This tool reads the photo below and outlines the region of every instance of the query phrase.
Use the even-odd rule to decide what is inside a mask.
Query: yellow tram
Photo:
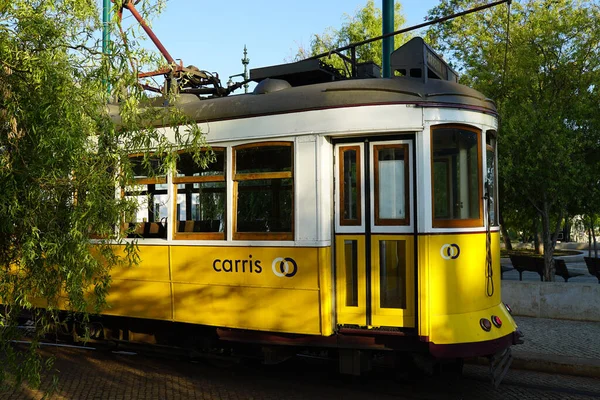
[[[113,327],[124,320],[130,339],[162,330],[188,332],[200,327],[223,342],[257,343],[272,351],[288,346],[339,349],[341,371],[357,373],[370,351],[406,351],[428,355],[437,360],[500,355],[506,369],[510,361],[510,346],[518,342],[519,331],[501,299],[496,154],[498,118],[494,103],[478,92],[457,83],[457,75],[419,37],[393,52],[390,64],[397,77],[335,80],[317,59],[250,71],[258,84],[252,94],[206,99],[186,94],[177,105],[198,122],[217,158],[206,170],[194,164],[188,154],[182,154],[173,174],[157,179],[137,176],[144,193],[124,193],[139,198],[140,209],[135,221],[141,260],[138,267],[113,271],[104,325]]]

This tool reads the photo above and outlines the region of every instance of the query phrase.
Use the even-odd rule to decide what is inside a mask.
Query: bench
[[[599,285],[600,283],[600,258],[590,257],[584,257],[585,262],[589,272],[592,276],[595,276],[598,280]]]
[[[544,259],[540,257],[521,255],[510,255],[511,262],[513,266],[519,273],[519,280],[522,280],[522,273],[525,271],[535,272],[539,274],[541,282],[543,281],[544,273]],[[570,278],[584,275],[582,273],[569,271],[564,260],[560,259],[554,259],[555,267],[555,275],[561,276],[567,283]]]
[[[555,264],[555,275],[558,275],[562,277],[567,283],[569,278],[573,278],[575,277],[584,275],[583,273],[577,272],[569,271],[566,266],[566,262],[562,259],[556,259],[554,260]]]
[[[523,255],[509,255],[511,262],[513,266],[519,273],[519,280],[522,281],[522,274],[524,271],[535,272],[540,275],[540,280],[543,281],[544,266],[543,261],[540,257],[536,257]],[[535,260],[541,260],[541,263],[538,261]]]

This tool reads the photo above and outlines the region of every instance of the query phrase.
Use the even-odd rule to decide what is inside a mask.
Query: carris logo
[[[460,253],[460,249],[458,245],[456,244],[445,244],[441,247],[440,252],[440,254],[443,259],[448,260],[452,259],[456,259],[459,257]]]
[[[279,257],[274,259],[272,265],[272,270],[275,275],[279,277],[292,277],[296,274],[298,269],[296,262],[291,258],[287,257],[285,258]]]

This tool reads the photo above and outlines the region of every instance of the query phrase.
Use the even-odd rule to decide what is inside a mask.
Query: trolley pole
[[[384,36],[390,33],[394,32],[394,0],[382,0],[382,35]],[[390,78],[391,76],[390,56],[393,50],[394,42],[394,36],[388,36],[383,39],[382,48],[382,60],[383,78]]]

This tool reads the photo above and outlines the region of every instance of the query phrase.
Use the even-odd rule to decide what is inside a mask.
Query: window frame
[[[410,177],[409,172],[410,168],[409,151],[409,143],[394,143],[392,144],[373,144],[373,163],[374,191],[374,222],[375,226],[406,226],[410,225],[411,218],[410,199]],[[384,218],[380,218],[379,199],[380,194],[379,185],[379,149],[402,149],[404,154],[403,162],[404,164],[404,193],[405,217],[401,219]]]
[[[339,164],[338,162],[339,169],[338,173],[339,177],[339,222],[340,226],[358,227],[362,226],[362,194],[363,190],[362,175],[362,167],[361,163],[362,156],[361,152],[362,148],[360,145],[344,145],[339,147]],[[344,154],[348,151],[356,151],[356,183],[357,191],[356,195],[357,219],[350,219],[344,218],[345,212],[345,195],[346,195],[344,179],[344,172],[345,168],[344,161]]]
[[[174,240],[225,240],[227,237],[227,222],[229,214],[227,204],[227,191],[228,187],[227,182],[227,159],[228,152],[226,147],[211,147],[210,149],[214,152],[222,151],[224,159],[223,162],[223,175],[197,176],[190,176],[176,177],[176,170],[172,175],[172,185],[174,204],[173,211],[173,225],[172,232]],[[224,227],[222,232],[178,232],[177,229],[179,223],[177,211],[178,184],[184,184],[205,183],[208,182],[225,182]],[[184,150],[178,154],[188,154]],[[208,149],[203,149],[200,151],[205,151]]]
[[[460,124],[440,124],[430,126],[430,174],[431,190],[430,194],[431,204],[431,219],[433,228],[463,228],[484,227],[483,214],[483,179],[482,136],[482,130],[473,126]],[[477,140],[477,171],[478,181],[477,185],[479,214],[478,218],[460,219],[435,219],[435,198],[434,165],[435,161],[434,154],[434,132],[439,129],[458,129],[472,132],[476,134]]]
[[[232,194],[233,198],[232,205],[232,240],[278,240],[276,241],[294,240],[295,224],[295,193],[294,170],[294,141],[269,141],[267,142],[257,142],[247,143],[232,147],[232,154],[231,158],[233,187]],[[240,181],[267,180],[280,179],[291,179],[292,183],[291,210],[292,210],[291,221],[291,232],[237,232],[237,225],[238,195],[238,185]],[[275,147],[282,146],[290,147],[291,159],[290,171],[267,172],[253,173],[237,173],[237,151],[249,148],[258,147]]]
[[[142,236],[147,232],[152,233],[152,224],[158,224],[157,228],[159,233],[160,231],[161,220],[157,221],[150,217],[151,213],[148,207],[148,221],[144,222],[130,221],[122,221],[121,235],[127,231],[132,224],[135,224],[135,230],[124,237],[128,239],[154,239],[167,240],[168,236],[167,232],[168,226],[168,217],[167,219],[164,233],[164,237],[146,237]],[[167,174],[159,176],[140,178],[133,178],[131,186],[145,185],[147,189],[139,191],[138,195],[148,196],[153,199],[156,192],[155,185],[167,184]],[[130,197],[135,197],[127,194],[132,192],[127,190],[127,187],[121,187],[121,198]],[[133,153],[128,155],[129,160],[145,156],[144,153]],[[158,193],[169,195],[168,186],[165,191],[167,193]],[[151,158],[154,154],[150,154]],[[153,200],[150,204],[154,204]]]

